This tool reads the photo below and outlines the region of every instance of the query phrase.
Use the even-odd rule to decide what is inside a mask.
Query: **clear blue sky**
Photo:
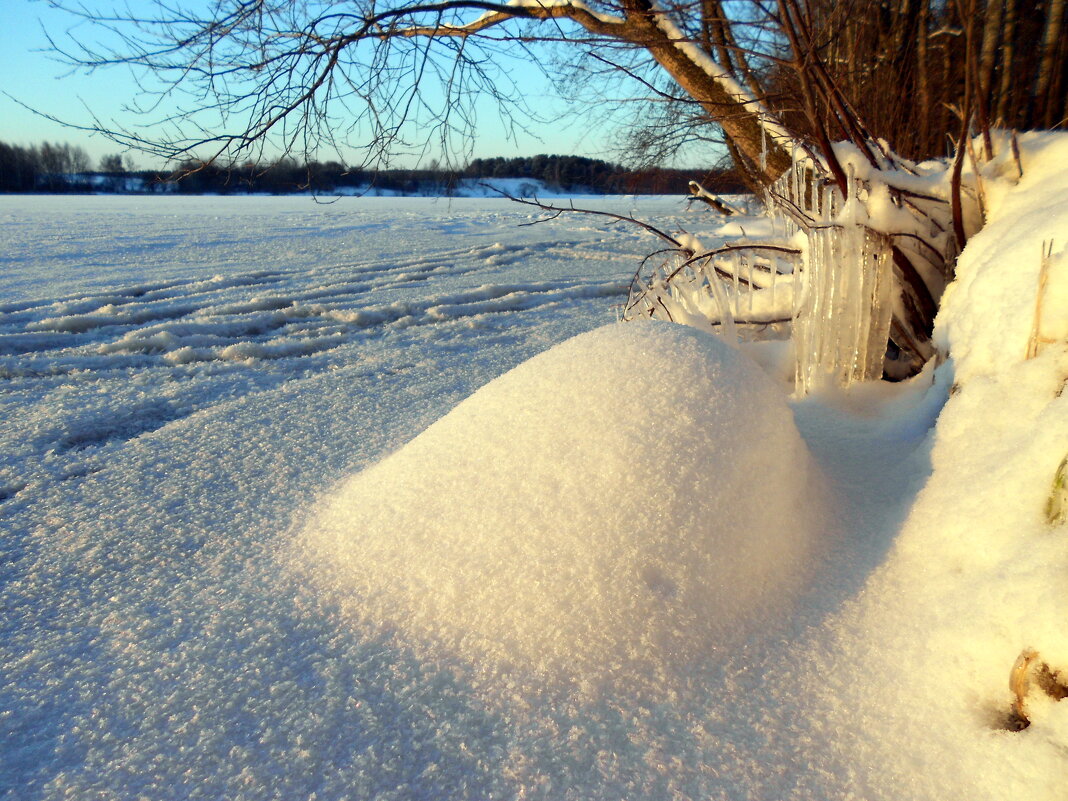
[[[74,124],[88,125],[91,121],[90,109],[104,121],[134,122],[134,118],[121,107],[137,93],[133,80],[120,68],[92,74],[71,70],[47,52],[48,44],[42,25],[58,40],[62,40],[73,21],[68,15],[51,9],[41,0],[0,0],[3,13],[0,22],[0,89],[29,106]],[[588,119],[575,118],[534,128],[535,136],[520,134],[517,141],[508,141],[492,105],[488,101],[479,109],[479,129],[474,148],[474,156],[525,155],[546,152],[608,157],[604,131],[591,130]],[[33,114],[5,95],[0,95],[0,141],[23,145],[62,140],[86,148],[95,163],[103,154],[119,152],[122,148],[102,137],[71,129]],[[516,72],[536,108],[562,108],[533,68]],[[133,156],[140,166],[154,166],[148,158]],[[132,0],[131,7],[137,9],[139,0]]]

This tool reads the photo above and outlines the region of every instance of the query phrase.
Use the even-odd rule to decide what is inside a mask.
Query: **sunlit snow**
[[[521,676],[529,670],[589,688],[612,682],[636,690],[650,675],[671,681],[757,630],[770,633],[787,616],[828,539],[828,497],[794,424],[784,393],[751,359],[712,335],[680,325],[649,322],[608,326],[572,339],[527,362],[478,391],[413,441],[339,490],[305,533],[322,560],[341,568],[335,582],[352,593],[347,601],[363,619],[406,630],[411,647],[421,652],[437,650]]]
[[[937,331],[951,357],[904,385],[872,384],[791,402],[779,344],[733,350],[708,333],[664,324],[613,324],[637,261],[656,246],[639,232],[580,215],[530,227],[532,210],[502,201],[348,198],[324,206],[308,198],[0,198],[0,797],[15,799],[662,799],[1058,799],[1063,795],[1068,705],[1034,694],[1029,729],[1010,732],[1008,672],[1020,650],[1035,648],[1055,671],[1068,670],[1063,614],[1068,539],[1042,514],[1057,466],[1068,450],[1063,329],[1064,243],[1056,240],[1039,357],[1025,359],[1042,239],[1064,230],[1064,140],[1022,140],[1025,182],[990,193],[993,219],[965,253]],[[755,224],[721,226],[672,199],[619,198],[594,201],[699,235],[706,248]]]

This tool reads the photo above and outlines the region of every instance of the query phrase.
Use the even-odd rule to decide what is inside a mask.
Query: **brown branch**
[[[797,249],[784,246],[764,245],[729,245],[710,251],[705,251],[693,255],[681,264],[664,279],[670,281],[686,267],[703,259],[711,260],[714,256],[733,251],[763,250],[800,255],[801,251]],[[735,278],[751,286],[750,282],[734,273],[723,270],[713,263],[713,267],[716,272],[724,277]],[[784,274],[765,265],[753,264],[752,267],[766,273],[780,275]]]
[[[480,184],[503,197],[517,203],[534,207],[547,211],[554,212],[553,216],[520,225],[532,225],[550,221],[565,212],[579,213],[606,217],[619,221],[634,224],[652,233],[658,237],[671,244],[680,251],[690,252],[673,237],[650,224],[632,217],[599,210],[587,209],[576,207],[572,200],[569,207],[562,207],[544,203],[535,198],[531,199],[519,198],[488,184]]]
[[[966,99],[965,111],[961,116],[962,120],[960,134],[957,144],[951,175],[950,188],[951,210],[954,236],[956,240],[956,250],[961,250],[965,246],[967,238],[963,220],[962,195],[962,173],[964,161],[965,149],[964,141],[969,134],[971,116],[970,105],[970,99]]]

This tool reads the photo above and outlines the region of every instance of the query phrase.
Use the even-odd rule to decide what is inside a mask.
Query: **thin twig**
[[[580,213],[607,217],[611,219],[636,225],[652,233],[682,251],[688,253],[693,253],[673,237],[650,224],[630,216],[617,214],[610,212],[576,207],[573,201],[569,201],[570,207],[562,207],[544,203],[535,197],[531,199],[519,198],[488,184],[479,184],[516,203],[535,207],[545,211],[554,212],[552,216],[520,225],[533,225],[553,220],[565,212]]]
[[[1018,169],[1019,179],[1023,178],[1024,173],[1016,130],[1013,129],[1010,140],[1012,153]]]

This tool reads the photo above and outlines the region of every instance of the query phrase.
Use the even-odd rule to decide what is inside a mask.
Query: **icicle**
[[[776,289],[778,270],[778,265],[777,261],[773,260],[771,262],[771,272],[770,272],[768,289],[769,293],[769,300],[771,308],[776,308]]]
[[[802,288],[794,329],[795,334],[797,394],[804,395],[827,385],[847,386],[851,383],[881,378],[891,315],[892,260],[888,238],[859,225],[848,224],[843,227],[816,229],[810,235],[802,276]]]
[[[883,374],[886,346],[892,320],[893,262],[890,241],[882,235],[867,230],[867,235],[871,241],[873,261],[871,265],[870,290],[868,295],[870,302],[871,318],[867,333],[865,368],[864,380],[875,380],[881,378]]]
[[[792,154],[793,164],[787,177],[786,195],[794,206],[802,213],[808,213],[804,190],[806,170],[805,163],[797,157],[796,147]]]
[[[790,189],[789,198],[796,204],[801,205],[801,196],[798,191],[799,167],[797,160],[796,142],[791,142],[791,167],[789,171],[790,185]]]
[[[753,259],[751,258],[745,260],[747,268],[747,280],[749,285],[749,289],[747,293],[748,305],[748,311],[750,319],[752,319],[754,310],[754,300],[755,291]]]
[[[812,199],[814,216],[817,220],[821,219],[822,209],[822,189],[819,183],[816,171],[814,167],[811,173],[811,195]]]
[[[740,287],[740,278],[739,274],[740,268],[740,258],[737,253],[732,253],[729,258],[730,268],[732,279],[732,299],[734,316],[737,317],[740,311],[739,303]]]
[[[855,212],[855,207],[854,202],[858,196],[855,174],[853,166],[851,163],[847,165],[847,183],[846,194],[843,200],[845,205],[844,208],[849,208]],[[850,219],[842,222],[851,223],[855,223],[856,220],[855,213],[850,214]]]
[[[766,172],[767,168],[767,149],[766,132],[763,123],[762,114],[758,114],[758,122],[760,122],[761,138],[761,150],[759,164],[761,172]]]
[[[723,283],[716,274],[711,257],[708,257],[703,264],[703,268],[708,276],[708,282],[720,314],[720,333],[723,338],[732,343],[737,343],[737,333],[729,300],[724,289]]]

